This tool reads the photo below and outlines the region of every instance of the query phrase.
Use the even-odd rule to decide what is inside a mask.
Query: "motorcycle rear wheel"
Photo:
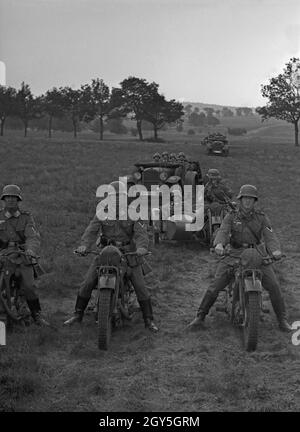
[[[246,313],[244,326],[243,329],[244,337],[244,341],[245,347],[248,352],[255,351],[257,346],[258,340],[258,333],[260,317],[260,303],[259,292],[248,292],[248,298],[246,302],[245,309],[246,307],[245,313]]]
[[[109,289],[101,289],[99,293],[98,304],[98,348],[101,350],[107,350],[110,342],[112,330],[112,316],[111,312],[112,308],[111,306],[112,296],[112,291]]]

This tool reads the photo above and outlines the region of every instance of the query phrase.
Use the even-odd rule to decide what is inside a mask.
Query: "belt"
[[[232,241],[231,244],[232,247],[237,249],[242,248],[253,248],[257,245],[253,243],[239,243]]]
[[[7,247],[14,247],[19,245],[20,244],[16,241],[9,241],[7,245]]]

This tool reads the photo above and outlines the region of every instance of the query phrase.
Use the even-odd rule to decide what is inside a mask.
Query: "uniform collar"
[[[14,217],[16,218],[20,216],[20,214],[21,214],[19,210],[17,210],[13,213],[11,213],[7,210],[5,210],[4,215],[7,219]]]
[[[255,211],[254,207],[251,211],[247,212],[245,212],[241,206],[239,208],[239,213],[242,218],[247,219],[251,219],[253,216],[255,212]]]

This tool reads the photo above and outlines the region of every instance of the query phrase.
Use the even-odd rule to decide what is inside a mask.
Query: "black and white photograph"
[[[203,413],[300,412],[300,155],[299,132],[300,106],[300,2],[296,0],[0,0],[0,413],[92,413],[93,425],[80,425],[87,430],[201,429]],[[76,416],[69,417],[76,427]]]

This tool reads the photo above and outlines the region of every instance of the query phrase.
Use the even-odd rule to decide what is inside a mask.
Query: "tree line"
[[[20,90],[7,86],[0,86],[0,135],[3,136],[5,122],[8,117],[18,117],[22,121],[24,128],[24,136],[26,137],[30,121],[47,117],[48,123],[48,134],[51,139],[53,127],[53,120],[67,117],[72,123],[73,132],[75,139],[81,122],[88,122],[97,121],[99,125],[99,139],[103,140],[104,125],[106,121],[128,117],[136,121],[136,126],[139,139],[143,140],[142,122],[147,122],[151,124],[153,129],[154,139],[158,140],[158,131],[169,123],[181,124],[181,118],[184,114],[184,108],[182,104],[173,99],[167,100],[164,95],[159,92],[159,85],[154,82],[149,83],[144,79],[130,76],[122,81],[119,88],[110,88],[103,80],[98,78],[94,79],[88,84],[81,85],[79,89],[74,89],[70,87],[54,87],[41,96],[33,96],[29,84],[22,82]]]

